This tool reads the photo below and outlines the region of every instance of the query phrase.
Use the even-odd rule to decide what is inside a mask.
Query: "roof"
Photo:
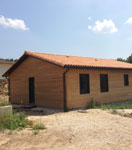
[[[13,64],[15,62],[4,60],[5,59],[0,59],[0,64]]]
[[[7,76],[22,62],[29,56],[37,58],[59,66],[61,67],[68,68],[83,68],[100,69],[119,69],[128,70],[132,70],[132,64],[124,62],[118,61],[111,59],[92,58],[86,57],[73,56],[63,55],[54,54],[42,53],[36,52],[26,51],[24,53],[12,67],[5,73],[4,74],[3,76]]]

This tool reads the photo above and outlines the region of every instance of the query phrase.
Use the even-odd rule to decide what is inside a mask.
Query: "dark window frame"
[[[80,94],[89,94],[90,92],[90,78],[89,74],[79,74],[80,84]]]
[[[109,92],[109,87],[108,74],[100,74],[100,89],[101,93],[105,92]]]
[[[124,86],[129,86],[129,75],[128,74],[124,74]]]

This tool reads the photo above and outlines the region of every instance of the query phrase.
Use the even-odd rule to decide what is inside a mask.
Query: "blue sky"
[[[121,57],[125,58],[132,53],[132,0],[117,0],[119,1],[111,0],[36,0],[4,0],[0,2],[0,58],[18,58],[26,50],[42,52],[72,55],[105,58],[109,58],[116,59],[117,57]]]

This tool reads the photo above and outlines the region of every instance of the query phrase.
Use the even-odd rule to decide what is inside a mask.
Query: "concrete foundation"
[[[12,114],[12,106],[0,106],[0,117],[3,117],[8,116]]]

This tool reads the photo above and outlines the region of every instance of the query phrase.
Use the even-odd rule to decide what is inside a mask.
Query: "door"
[[[34,82],[34,77],[30,77],[32,78],[29,78],[29,102],[30,104],[33,103],[31,104],[35,103],[35,95]]]

